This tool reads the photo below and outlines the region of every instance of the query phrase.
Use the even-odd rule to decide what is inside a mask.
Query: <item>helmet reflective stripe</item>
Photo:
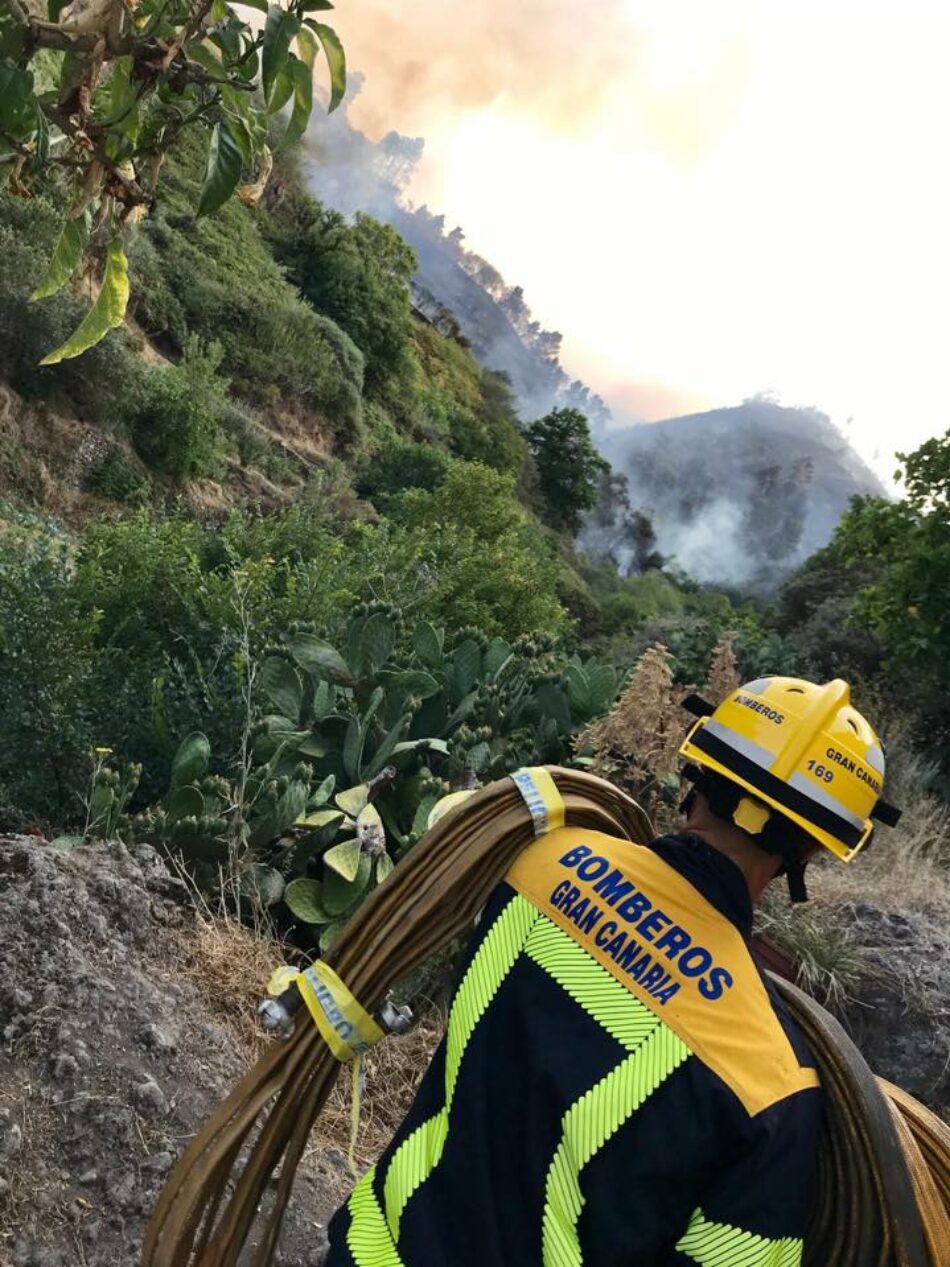
[[[771,686],[772,678],[761,678],[742,686],[742,691],[747,694],[758,695],[763,693]]]
[[[882,821],[896,821],[894,813],[881,801],[885,770],[884,748],[868,720],[851,704],[849,684],[839,678],[821,685],[803,679],[774,676],[759,678],[732,691],[713,709],[690,709],[701,716],[680,748],[681,756],[730,780],[761,802],[786,817],[841,860],[848,861],[870,840],[875,815]],[[742,822],[754,834],[763,828],[745,814]]]
[[[858,830],[863,830],[865,823],[863,819],[853,813],[825,788],[817,785],[806,775],[797,771],[788,781],[789,785],[854,825]]]
[[[747,738],[721,722],[711,719],[706,722],[704,729],[706,733],[714,736],[766,771],[772,767],[775,754],[768,749]]]
[[[883,778],[885,772],[884,755],[880,745],[874,744],[869,748],[865,754],[865,761],[871,768]]]

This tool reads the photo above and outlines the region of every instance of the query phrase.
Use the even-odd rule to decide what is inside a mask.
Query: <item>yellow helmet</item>
[[[679,754],[704,769],[717,773],[752,795],[741,800],[733,816],[735,823],[756,836],[763,831],[773,808],[842,860],[849,863],[867,843],[873,831],[872,817],[893,826],[900,813],[882,801],[885,765],[881,740],[866,719],[851,705],[849,685],[838,679],[821,686],[796,678],[770,677],[756,680],[734,690],[715,710],[693,695],[685,705],[700,716],[681,747]]]

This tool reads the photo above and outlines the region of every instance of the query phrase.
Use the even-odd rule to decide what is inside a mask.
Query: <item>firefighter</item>
[[[797,1267],[812,1203],[823,1106],[819,1081],[808,1049],[754,960],[750,945],[754,904],[777,874],[786,874],[793,899],[804,898],[804,863],[821,848],[847,863],[870,841],[873,816],[892,823],[897,814],[883,802],[884,756],[877,734],[851,703],[848,685],[772,677],[748,683],[713,710],[693,696],[688,703],[699,716],[681,749],[688,783],[683,830],[643,846],[569,826],[545,833],[524,851],[490,899],[465,958],[442,1043],[421,1085],[411,1111],[378,1164],[365,1175],[329,1227],[331,1267]]]

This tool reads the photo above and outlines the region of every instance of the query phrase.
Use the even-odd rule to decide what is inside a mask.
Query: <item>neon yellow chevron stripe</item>
[[[661,1024],[660,1020],[576,942],[544,916],[532,927],[524,951],[561,986],[563,990],[629,1052],[635,1050],[651,1031]]]
[[[347,1245],[357,1267],[404,1267],[395,1247],[373,1187],[375,1166],[362,1179],[353,1191],[349,1200],[350,1223],[347,1233]]]
[[[580,1171],[623,1124],[690,1054],[689,1048],[660,1021],[637,1048],[571,1106],[562,1120],[562,1138],[548,1172],[542,1231],[543,1267],[583,1267],[577,1226],[584,1204],[580,1183]]]
[[[786,1238],[775,1240],[743,1231],[732,1226],[707,1220],[700,1209],[692,1215],[687,1231],[676,1246],[677,1250],[690,1258],[701,1267],[800,1267],[804,1243],[800,1239]]]
[[[511,900],[489,930],[472,960],[453,1001],[447,1028],[445,1066],[445,1106],[441,1111],[421,1124],[402,1143],[391,1158],[384,1180],[384,1196],[386,1219],[394,1241],[398,1241],[402,1215],[411,1196],[432,1173],[441,1159],[448,1130],[448,1120],[462,1058],[477,1024],[525,946],[532,925],[542,918],[536,907],[519,895]]]

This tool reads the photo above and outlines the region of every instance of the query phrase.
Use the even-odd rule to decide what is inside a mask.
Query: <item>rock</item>
[[[19,1154],[23,1145],[23,1138],[22,1129],[19,1124],[14,1122],[9,1125],[4,1134],[0,1151],[7,1158],[13,1158]]]
[[[150,1173],[163,1174],[170,1170],[174,1162],[174,1157],[172,1153],[168,1151],[164,1151],[153,1154],[141,1163],[141,1169]]]
[[[305,1261],[307,1267],[323,1267],[329,1252],[329,1242],[325,1231],[317,1231],[314,1235],[314,1242]]]
[[[149,1022],[139,1033],[138,1040],[142,1045],[150,1049],[160,1051],[173,1051],[176,1045],[174,1040],[164,1031],[154,1024]]]
[[[59,1081],[72,1076],[78,1073],[80,1068],[78,1061],[71,1054],[64,1052],[60,1052],[54,1057],[52,1066],[54,1078]]]
[[[132,1090],[132,1096],[135,1103],[145,1110],[164,1115],[168,1110],[167,1099],[159,1086],[152,1078],[134,1086]]]

